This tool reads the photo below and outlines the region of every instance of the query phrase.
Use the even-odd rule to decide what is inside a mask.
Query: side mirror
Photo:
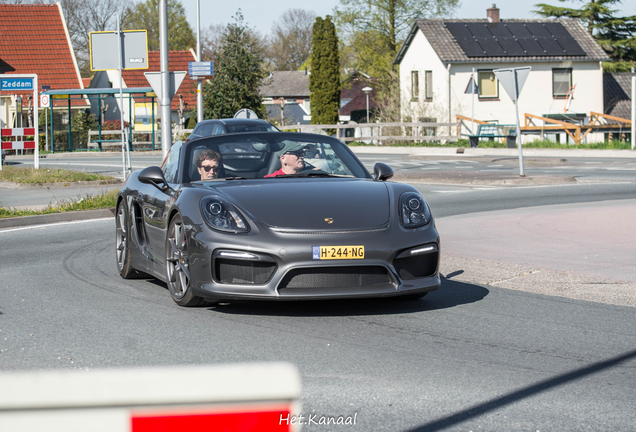
[[[163,191],[168,188],[168,184],[164,176],[163,172],[160,167],[155,166],[151,166],[144,169],[140,172],[138,176],[138,180],[142,183],[151,184],[159,189]]]
[[[394,174],[393,170],[386,164],[382,163],[376,163],[374,167],[374,180],[384,181],[389,180]]]

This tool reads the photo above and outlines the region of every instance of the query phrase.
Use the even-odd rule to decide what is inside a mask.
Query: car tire
[[[181,216],[178,213],[170,222],[165,248],[166,264],[166,281],[172,298],[179,306],[188,307],[200,306],[206,304],[206,300],[200,297],[194,296],[191,284],[191,277],[189,269],[189,258],[184,224]]]
[[[128,221],[128,214],[126,205],[124,200],[122,200],[117,208],[116,219],[116,254],[118,269],[120,276],[125,279],[134,279],[147,277],[147,275],[136,270],[132,266],[130,255],[130,227]]]

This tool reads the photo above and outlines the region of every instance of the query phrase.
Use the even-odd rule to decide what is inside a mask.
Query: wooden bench
[[[470,147],[474,148],[478,147],[479,139],[482,138],[489,138],[490,142],[497,138],[506,138],[508,148],[516,148],[516,125],[494,124],[479,124],[477,135],[469,135]]]

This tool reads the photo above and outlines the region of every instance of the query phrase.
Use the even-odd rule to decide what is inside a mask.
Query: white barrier
[[[298,427],[281,420],[298,414],[301,389],[300,375],[293,365],[282,363],[262,363],[237,365],[158,367],[138,369],[110,369],[90,371],[61,371],[0,373],[0,432],[26,432],[35,431],[58,432],[147,432],[159,430],[165,432],[232,430],[261,432],[278,431],[299,431]]]

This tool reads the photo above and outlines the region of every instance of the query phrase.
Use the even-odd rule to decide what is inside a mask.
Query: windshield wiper
[[[236,177],[229,177],[223,179],[225,180],[238,180],[249,179],[246,177],[234,176]]]

